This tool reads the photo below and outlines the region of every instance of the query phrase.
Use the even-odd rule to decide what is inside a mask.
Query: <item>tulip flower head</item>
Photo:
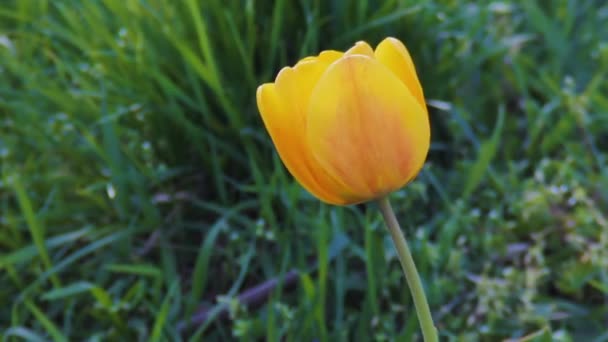
[[[404,186],[416,176],[423,165],[429,149],[430,139],[430,126],[423,93],[413,62],[405,46],[396,38],[386,38],[373,50],[366,42],[359,42],[346,52],[324,51],[317,56],[303,58],[295,66],[282,68],[274,82],[261,85],[257,91],[257,104],[266,128],[285,166],[304,188],[324,202],[339,205],[346,205],[377,199]]]

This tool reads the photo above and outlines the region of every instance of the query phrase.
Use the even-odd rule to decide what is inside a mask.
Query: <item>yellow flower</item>
[[[345,53],[330,50],[321,52],[317,57],[305,57],[293,67],[285,67],[279,73],[274,82],[261,85],[257,90],[257,104],[265,125],[280,156],[287,168],[303,187],[321,200],[330,204],[345,205],[376,199],[402,187],[413,179],[422,167],[428,152],[430,141],[430,128],[423,92],[412,60],[405,46],[396,38],[386,38],[373,50],[366,42],[358,42]]]

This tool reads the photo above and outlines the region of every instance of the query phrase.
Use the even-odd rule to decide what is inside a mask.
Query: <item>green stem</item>
[[[384,218],[396,249],[409,287],[411,292],[425,342],[438,342],[438,335],[437,330],[434,325],[432,317],[420,278],[406,241],[389,201],[387,196],[378,200],[379,206]]]

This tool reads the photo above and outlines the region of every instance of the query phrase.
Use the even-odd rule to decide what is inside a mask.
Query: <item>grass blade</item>
[[[67,337],[63,335],[57,326],[37,307],[30,301],[28,300],[24,303],[40,323],[47,331],[51,336],[55,342],[66,342],[68,341]]]
[[[32,203],[18,175],[13,175],[11,181],[20,207],[37,250],[43,264],[47,270],[51,269],[53,266],[46,247],[45,240],[45,230],[43,224],[38,219],[34,211]],[[60,287],[61,283],[57,275],[53,275],[49,278],[55,287]]]

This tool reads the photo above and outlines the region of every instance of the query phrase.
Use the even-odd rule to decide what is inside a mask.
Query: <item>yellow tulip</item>
[[[302,58],[295,66],[282,68],[274,82],[261,85],[257,90],[257,104],[266,128],[282,160],[290,172],[304,188],[324,202],[339,205],[347,205],[377,199],[404,186],[416,176],[423,165],[429,149],[430,139],[429,121],[423,93],[412,59],[405,46],[396,38],[386,38],[373,50],[366,42],[359,42],[344,53],[332,50],[320,52],[319,56]]]

